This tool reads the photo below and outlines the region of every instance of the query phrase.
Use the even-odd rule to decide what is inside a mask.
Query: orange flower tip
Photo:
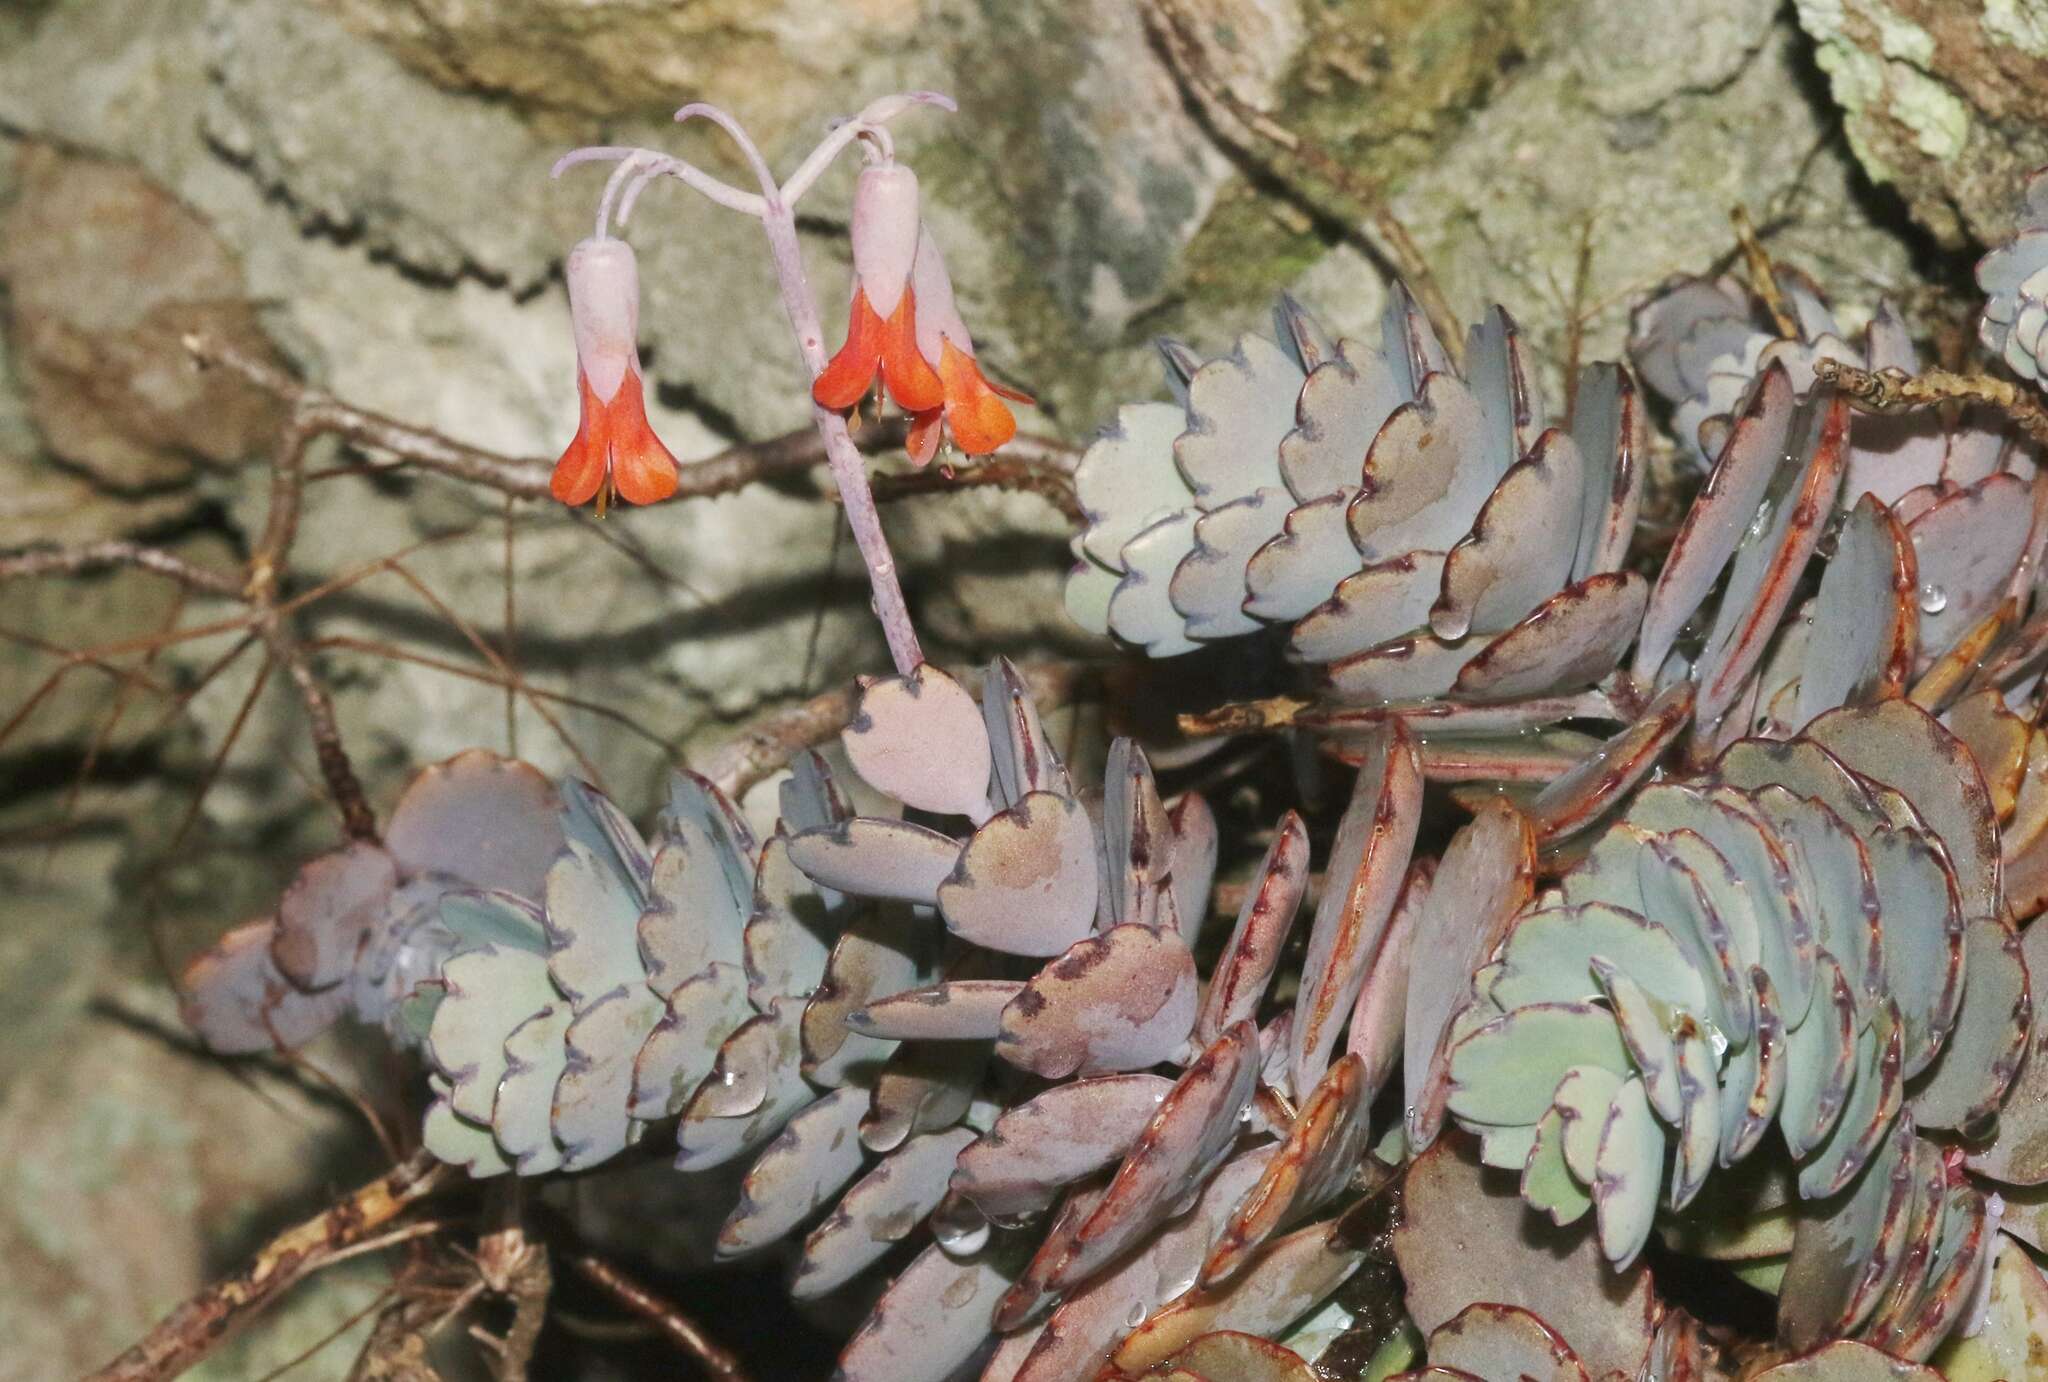
[[[812,397],[819,406],[836,411],[846,410],[856,406],[872,384],[882,361],[885,328],[861,289],[856,286],[850,309],[847,337],[844,343],[813,382]]]

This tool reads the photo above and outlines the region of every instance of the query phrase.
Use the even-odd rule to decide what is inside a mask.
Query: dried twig
[[[1456,361],[1464,341],[1458,323],[1417,244],[1386,203],[1384,192],[1322,146],[1291,129],[1235,92],[1210,64],[1195,21],[1182,0],[1151,0],[1142,8],[1147,27],[1173,67],[1176,76],[1201,105],[1218,134],[1229,139],[1231,125],[1280,151],[1310,176],[1338,192],[1365,223],[1360,233],[1366,249],[1404,279],[1447,351]],[[1249,156],[1249,140],[1240,138],[1230,141]]]
[[[747,1374],[735,1355],[704,1333],[701,1328],[675,1308],[611,1264],[593,1255],[585,1254],[570,1259],[577,1271],[628,1309],[650,1322],[682,1351],[697,1359],[713,1377],[729,1382],[747,1382]]]
[[[1857,406],[1871,411],[1884,412],[1949,403],[1979,404],[2000,411],[2039,445],[2048,446],[2048,412],[2032,392],[2007,380],[1985,375],[1961,375],[1934,369],[1913,377],[1895,369],[1874,372],[1822,358],[1815,363],[1816,379],[1839,387]]]
[[[1800,334],[1796,318],[1785,302],[1772,260],[1763,245],[1746,208],[1739,205],[1732,209],[1730,215],[1752,290],[1767,309],[1778,335],[1790,339],[1798,339]]]
[[[897,474],[877,475],[871,483],[877,502],[888,502],[908,497],[978,487],[990,487],[1039,495],[1077,526],[1087,519],[1077,499],[1070,465],[1062,466],[1036,457],[1007,451],[970,466],[930,468]]]
[[[306,1276],[332,1262],[453,1180],[454,1169],[421,1152],[317,1215],[273,1238],[240,1271],[211,1285],[167,1315],[146,1337],[84,1382],[160,1382],[178,1376],[210,1354],[231,1331]]]

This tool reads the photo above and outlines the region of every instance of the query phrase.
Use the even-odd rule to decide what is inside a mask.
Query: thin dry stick
[[[385,1226],[453,1180],[454,1170],[422,1151],[326,1210],[273,1238],[240,1271],[211,1285],[167,1315],[146,1337],[83,1382],[164,1382],[179,1375],[208,1356],[233,1329],[307,1275],[327,1265],[356,1244],[377,1235]]]
[[[1815,363],[1816,378],[1839,388],[1859,407],[1878,413],[1950,403],[1979,404],[2000,411],[2039,445],[2048,446],[2048,413],[2031,390],[1989,375],[1961,375],[1942,370],[1930,370],[1914,377],[1895,369],[1874,372],[1822,358]]]
[[[578,1272],[631,1311],[655,1325],[679,1349],[697,1359],[713,1377],[729,1382],[747,1382],[747,1374],[735,1355],[704,1333],[693,1321],[620,1270],[596,1256],[585,1254],[570,1259]]]
[[[1800,335],[1796,318],[1787,305],[1779,286],[1775,268],[1745,207],[1738,205],[1732,209],[1730,215],[1752,290],[1765,306],[1779,335],[1791,339],[1798,339]]]
[[[1299,134],[1237,94],[1209,63],[1195,20],[1180,0],[1150,0],[1142,9],[1147,27],[1167,57],[1177,77],[1202,106],[1219,135],[1231,124],[1282,152],[1309,174],[1347,199],[1365,224],[1361,234],[1365,247],[1405,281],[1454,362],[1464,342],[1455,317],[1418,246],[1385,201],[1383,189],[1373,185],[1321,145]],[[1231,141],[1249,156],[1246,139]]]
[[[1052,504],[1065,518],[1079,526],[1087,517],[1079,504],[1070,472],[1029,457],[1004,454],[970,466],[939,468],[876,476],[871,484],[877,502],[889,502],[913,496],[980,487],[991,487],[1035,494]]]

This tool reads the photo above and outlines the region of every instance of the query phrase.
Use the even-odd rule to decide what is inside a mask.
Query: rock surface
[[[946,89],[962,111],[900,122],[984,361],[1043,400],[1027,429],[1082,442],[1121,400],[1158,394],[1157,334],[1219,348],[1289,289],[1336,331],[1369,329],[1385,280],[1353,233],[1360,207],[1200,119],[1132,7],[1047,0],[866,0],[838,6],[734,0],[49,0],[0,12],[0,548],[147,533],[204,562],[238,561],[264,523],[267,455],[280,415],[274,402],[189,367],[177,337],[197,326],[235,338],[354,404],[514,456],[550,459],[575,427],[574,363],[559,261],[589,225],[599,172],[545,176],[558,153],[585,141],[656,144],[737,180],[745,171],[717,131],[668,119],[690,97],[731,106],[779,169],[791,167],[830,119],[889,89]],[[1850,310],[1912,283],[1913,228],[1865,179],[1894,182],[1914,216],[1950,245],[2002,229],[2019,172],[2048,157],[2036,110],[2048,39],[2039,0],[1763,0],[1180,0],[1210,58],[1241,95],[1321,143],[1392,202],[1462,314],[1502,300],[1524,326],[1554,393],[1567,360],[1618,354],[1632,300],[1667,274],[1725,263],[1737,203]],[[84,1369],[248,1242],[234,1213],[199,1224],[195,1209],[312,1203],[330,1171],[284,1150],[344,1129],[323,1107],[242,1158],[256,1095],[87,1001],[169,1013],[137,916],[149,912],[176,960],[276,892],[291,857],[332,842],[298,699],[252,648],[201,685],[242,637],[234,628],[149,651],[135,639],[237,612],[128,572],[9,585],[2,724],[72,649],[127,639],[127,680],[81,663],[0,744],[1,886],[34,897],[35,923],[8,932],[0,1017],[27,1013],[37,1041],[0,1070],[0,1146],[19,1183],[0,1251],[30,1254],[36,1285],[0,1322],[50,1373]],[[362,455],[317,445],[286,588],[361,577],[296,613],[373,803],[385,807],[410,768],[478,743],[595,776],[644,814],[674,750],[696,752],[754,713],[882,664],[857,560],[811,479],[591,522],[430,477],[356,474]],[[627,232],[642,256],[642,341],[656,428],[686,460],[805,425],[806,395],[755,226],[667,183],[648,192]],[[1066,526],[1039,498],[982,491],[905,500],[886,514],[931,651],[942,658],[1091,650],[1059,612]],[[832,336],[844,318],[851,167],[833,170],[805,203],[804,248]],[[364,1298],[360,1278],[307,1293],[307,1321],[336,1323]],[[258,1372],[292,1351],[266,1335],[224,1376]],[[93,1319],[64,1338],[66,1291]],[[510,697],[497,659],[533,689]],[[140,1166],[147,1190],[113,1188]],[[88,762],[103,785],[74,793]]]

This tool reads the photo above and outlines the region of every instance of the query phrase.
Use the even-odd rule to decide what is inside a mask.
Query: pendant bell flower
[[[650,504],[670,497],[679,486],[677,460],[654,433],[646,417],[642,374],[637,348],[639,293],[636,257],[626,242],[608,236],[581,240],[570,252],[566,273],[578,359],[578,382],[581,411],[578,431],[556,464],[549,489],[557,500],[574,508],[595,499],[601,516],[614,494],[629,503]]]

